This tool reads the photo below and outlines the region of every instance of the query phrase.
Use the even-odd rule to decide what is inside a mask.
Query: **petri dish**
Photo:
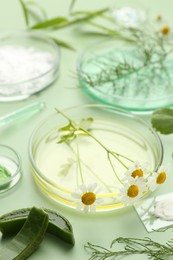
[[[5,33],[0,33],[0,65],[1,69],[0,78],[0,101],[5,102],[16,101],[25,99],[29,97],[34,94],[39,92],[52,84],[58,75],[59,68],[60,64],[60,49],[58,45],[44,34],[39,32],[9,32]]]
[[[154,110],[173,105],[173,76],[172,72],[173,64],[173,55],[171,54],[164,60],[163,67],[156,66],[155,60],[146,66],[143,66],[143,52],[135,45],[120,40],[108,39],[103,41],[94,43],[86,48],[79,56],[77,62],[77,71],[79,84],[83,91],[96,102],[110,105],[121,108],[126,110],[133,111],[140,113],[152,112]],[[158,59],[157,53],[153,55],[153,59]]]
[[[7,191],[13,187],[18,183],[21,178],[22,174],[21,164],[21,160],[19,156],[14,149],[8,146],[1,144],[0,145],[0,194],[1,194]]]
[[[149,162],[151,171],[158,169],[162,162],[163,156],[163,150],[161,141],[156,132],[138,117],[124,110],[109,106],[97,104],[67,108],[63,110],[65,117],[60,113],[53,113],[33,131],[29,144],[29,155],[33,177],[40,191],[51,199],[69,208],[76,209],[77,205],[72,195],[81,184],[89,185],[96,182],[100,188],[101,192],[99,196],[102,198],[102,204],[96,206],[96,212],[115,210],[125,207],[119,196],[119,192],[122,186],[125,170],[123,165],[116,160],[116,158],[111,157],[112,163],[108,160],[108,156],[100,142],[110,150],[124,155],[123,162],[129,164],[125,157],[129,157],[133,160],[139,160],[143,162]],[[74,138],[69,129],[69,122],[66,118],[70,118],[78,124],[88,128],[88,130],[94,137],[94,139],[84,134],[78,138]],[[63,130],[66,134],[63,142],[61,138]],[[116,175],[111,166],[116,167]],[[97,143],[96,139],[101,141]]]

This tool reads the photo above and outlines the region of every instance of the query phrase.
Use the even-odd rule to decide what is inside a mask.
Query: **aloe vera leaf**
[[[5,245],[4,245],[0,251],[0,259],[7,260],[24,260],[34,252],[38,247],[42,241],[47,228],[48,222],[49,221],[48,214],[44,211],[35,207],[32,207],[30,211],[28,216],[24,224],[21,229],[14,238]]]
[[[70,244],[73,245],[75,244],[75,241],[71,224],[66,218],[56,212],[49,209],[44,208],[43,210],[47,213],[49,217],[49,221],[48,226],[46,231],[51,234],[56,236],[57,237]],[[7,236],[12,234],[16,234],[21,228],[26,220],[27,217],[31,209],[32,208],[22,208],[24,209],[19,209],[5,214],[0,216],[0,230],[3,234],[3,236]]]

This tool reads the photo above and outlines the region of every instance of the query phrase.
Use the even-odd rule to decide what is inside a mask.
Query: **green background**
[[[0,196],[0,215],[15,209],[34,206],[45,207],[55,210],[66,217],[72,224],[76,241],[74,248],[70,248],[62,241],[47,235],[39,249],[29,258],[32,260],[45,260],[49,259],[54,260],[58,259],[65,260],[82,260],[89,259],[89,254],[84,250],[84,246],[88,241],[92,243],[108,247],[113,239],[120,236],[131,237],[144,237],[149,236],[153,239],[157,239],[160,242],[164,242],[173,237],[172,230],[165,233],[159,233],[155,232],[148,234],[132,206],[119,210],[105,213],[87,214],[86,215],[56,204],[43,196],[39,191],[34,183],[29,165],[28,148],[28,144],[30,136],[33,130],[39,123],[44,118],[57,107],[62,109],[70,106],[89,103],[93,102],[79,89],[76,78],[76,62],[79,55],[83,48],[95,41],[101,39],[97,36],[89,36],[85,33],[80,32],[87,30],[87,26],[78,25],[73,27],[54,32],[55,36],[70,43],[75,47],[76,51],[74,52],[65,49],[61,49],[61,61],[60,76],[53,85],[42,92],[24,101],[6,103],[0,102],[0,117],[19,108],[38,100],[46,102],[46,109],[42,112],[29,119],[21,121],[6,128],[0,128],[0,143],[9,145],[15,149],[20,155],[22,159],[23,178],[17,186],[11,191]],[[23,15],[19,1],[15,0],[0,0],[0,30],[5,31],[25,30],[25,25]],[[145,1],[141,1],[148,11],[149,16],[154,19],[160,13],[172,27],[173,32],[173,24],[171,19],[173,7],[172,0],[150,0]],[[173,147],[173,135],[161,136],[164,147],[164,163],[171,165],[168,174],[168,179],[165,185],[152,194],[153,196],[173,191],[172,157]],[[46,10],[49,18],[68,14],[68,7],[70,2],[65,0],[42,0],[38,1]],[[75,10],[86,10],[93,11],[110,5],[115,1],[91,0],[78,0]],[[130,256],[122,259],[142,259],[147,259],[147,256]],[[150,121],[150,115],[141,115],[146,121]]]

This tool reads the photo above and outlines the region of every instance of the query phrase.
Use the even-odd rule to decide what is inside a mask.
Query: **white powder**
[[[54,71],[53,71],[46,75],[47,72],[52,69],[55,62],[53,55],[48,52],[40,51],[37,50],[32,47],[6,46],[1,46],[0,49],[0,95],[10,96],[11,95],[28,95],[36,92],[40,90],[50,83],[52,79]],[[45,73],[44,77],[37,78],[37,77]],[[34,79],[29,82],[30,79]]]
[[[173,198],[171,197],[161,201],[156,202],[154,210],[154,214],[155,216],[160,218],[164,220],[171,221],[173,220]]]

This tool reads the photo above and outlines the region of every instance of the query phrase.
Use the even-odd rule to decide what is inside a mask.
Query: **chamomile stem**
[[[89,172],[101,183],[102,183],[103,186],[110,192],[111,192],[111,190],[102,179],[97,176],[97,174],[95,174],[93,170],[80,158],[81,165],[82,163],[85,168],[86,166],[86,170],[87,168]],[[77,155],[75,151],[69,143],[67,143],[67,145],[72,152],[72,154],[73,152],[76,157]]]
[[[60,114],[69,121],[69,122],[73,127],[74,122],[72,121],[70,117],[69,117],[64,113],[60,110],[56,108],[55,107],[56,112]]]
[[[119,177],[117,173],[118,172],[116,172],[110,157],[110,153],[108,153],[107,152],[108,160],[113,171],[116,177],[121,184],[122,184],[122,182]]]
[[[109,156],[110,154],[122,165],[127,169],[128,169],[128,168],[123,161],[119,158],[120,156],[132,162],[133,162],[132,160],[125,156],[118,153],[114,152],[110,150],[101,142],[93,135],[88,131],[80,127],[77,128],[76,125],[76,123],[72,120],[68,116],[58,109],[56,109],[56,111],[66,118],[68,120],[70,125],[75,129],[84,133],[88,136],[92,138],[94,140],[107,152],[108,156],[109,163],[111,163],[111,166],[114,170],[114,174],[115,172],[116,176],[119,180],[121,182],[119,178],[116,173]],[[78,154],[78,161],[79,159],[79,148],[77,152]],[[82,172],[81,165],[80,166],[80,172]]]
[[[77,149],[77,162],[78,166],[81,179],[81,180],[84,185],[84,182],[82,170],[81,162],[79,148],[78,139],[78,135],[77,137],[76,143]]]
[[[84,129],[79,128],[81,129],[80,130],[87,134],[89,136],[93,139],[105,150],[106,150],[107,153],[110,154],[117,159],[120,163],[121,164],[127,169],[129,168],[122,162],[122,160],[118,157],[121,156],[131,161],[132,161],[132,160],[125,156],[122,156],[121,154],[114,152],[110,150],[102,143],[93,135],[88,131]]]

